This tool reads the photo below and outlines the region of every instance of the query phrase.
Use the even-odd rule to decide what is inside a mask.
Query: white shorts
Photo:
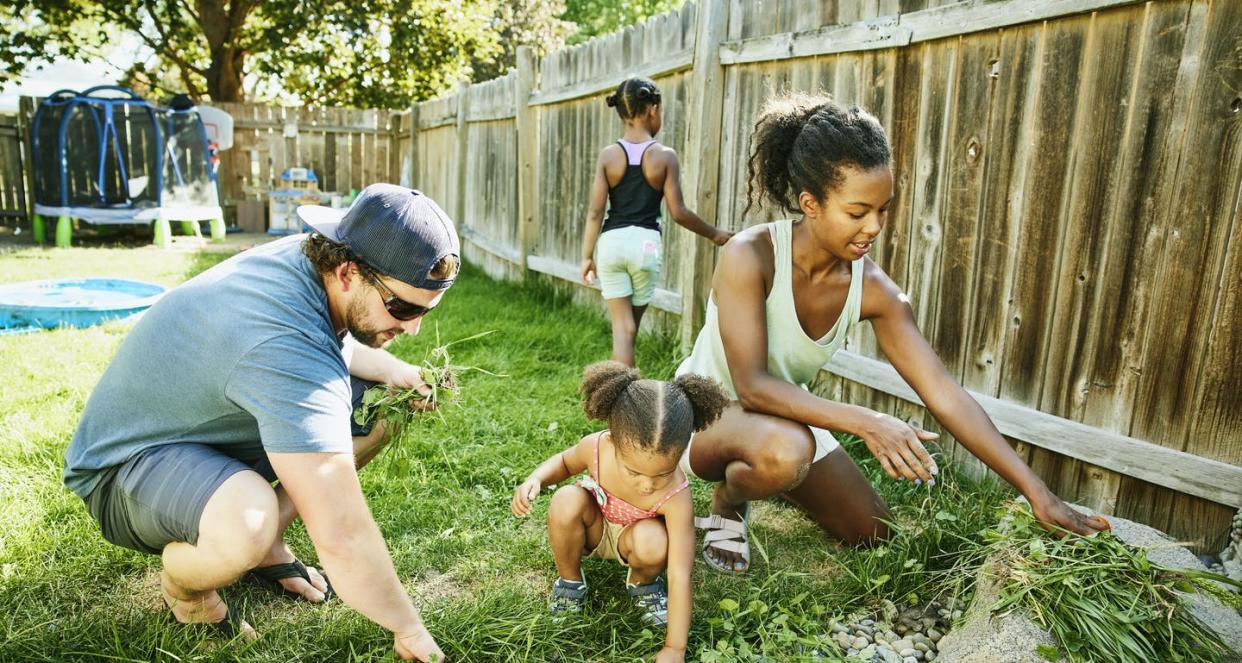
[[[812,463],[818,462],[830,453],[841,446],[830,431],[808,425],[815,441],[815,451],[813,456]],[[691,468],[689,459],[694,437],[693,432],[678,464],[687,477],[703,478],[695,474]]]

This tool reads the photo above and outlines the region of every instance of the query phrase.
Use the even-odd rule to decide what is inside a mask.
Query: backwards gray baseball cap
[[[377,183],[366,187],[347,210],[343,210],[315,205],[304,205],[297,208],[298,217],[329,240],[347,245],[360,260],[381,273],[415,287],[430,290],[444,290],[453,283],[456,273],[444,279],[431,279],[430,272],[444,257],[451,255],[460,259],[459,238],[449,217],[433,200],[419,191],[391,184]]]

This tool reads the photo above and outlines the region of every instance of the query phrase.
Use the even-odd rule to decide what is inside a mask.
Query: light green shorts
[[[651,302],[662,265],[662,244],[660,232],[651,229],[634,226],[628,226],[603,232],[596,243],[595,264],[604,299],[631,297],[633,306],[644,306]]]

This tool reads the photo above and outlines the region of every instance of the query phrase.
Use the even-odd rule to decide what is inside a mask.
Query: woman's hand
[[[531,511],[531,504],[537,497],[542,488],[542,484],[538,479],[532,478],[527,478],[523,483],[516,488],[511,503],[511,512],[518,517],[526,517]]]
[[[894,479],[915,481],[932,482],[939,468],[924,446],[922,442],[939,438],[938,434],[920,429],[890,415],[873,412],[864,423],[859,434],[872,454],[879,460],[886,473]]]
[[[735,233],[732,231],[717,229],[711,239],[715,245],[722,246],[728,242],[733,237]]]
[[[583,283],[588,286],[592,285],[592,280],[597,277],[595,264],[592,258],[584,258],[581,263],[580,269],[580,273]]]
[[[683,663],[685,658],[685,650],[664,646],[657,654],[655,658],[655,663]]]
[[[394,637],[394,648],[397,655],[401,660],[415,660],[427,663],[443,663],[446,659],[442,651],[426,628],[420,625],[414,630],[408,633],[397,633]]]
[[[1032,507],[1033,514],[1042,525],[1049,529],[1059,528],[1085,536],[1091,535],[1101,531],[1111,531],[1111,525],[1106,519],[1099,515],[1087,516],[1072,508],[1048,489],[1044,488],[1043,494],[1034,497],[1026,496]]]

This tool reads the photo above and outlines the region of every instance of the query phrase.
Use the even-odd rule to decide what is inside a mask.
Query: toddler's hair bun
[[[616,361],[603,361],[585,367],[581,389],[584,399],[584,408],[589,418],[608,421],[617,402],[628,387],[642,377],[638,370]]]

